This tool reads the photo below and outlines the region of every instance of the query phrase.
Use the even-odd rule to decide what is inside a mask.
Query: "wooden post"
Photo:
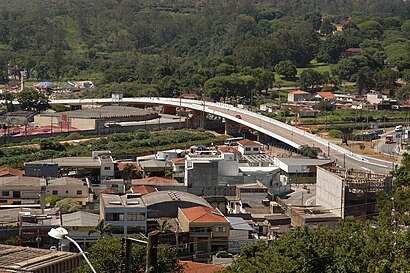
[[[158,238],[159,232],[157,231],[153,231],[148,234],[147,254],[146,259],[146,273],[157,273],[157,252]]]

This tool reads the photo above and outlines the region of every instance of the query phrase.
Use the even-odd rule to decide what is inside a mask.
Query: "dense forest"
[[[309,67],[313,61],[332,65],[332,71],[319,74],[309,69],[298,79],[303,89],[313,88],[325,83],[339,84],[344,81],[356,81],[359,77],[358,89],[392,87],[392,78],[409,77],[410,61],[410,2],[398,0],[377,0],[373,1],[339,0],[205,1],[184,1],[88,0],[54,0],[12,1],[0,0],[0,83],[8,81],[7,72],[16,73],[24,68],[30,77],[39,80],[95,80],[99,88],[81,95],[86,96],[106,96],[114,89],[122,89],[126,96],[153,95],[175,96],[183,92],[200,93],[202,88],[211,97],[217,100],[225,96],[250,97],[250,90],[257,92],[274,86],[275,72],[286,78],[294,77],[292,70],[297,67]],[[352,48],[362,48],[361,54],[341,59],[340,55],[345,49]],[[343,24],[343,31],[337,31],[334,24]],[[374,83],[374,78],[383,79]]]

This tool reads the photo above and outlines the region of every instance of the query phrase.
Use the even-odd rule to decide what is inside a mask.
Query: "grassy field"
[[[277,74],[275,74],[275,82],[276,84],[280,83],[281,86],[297,86],[297,82],[301,73],[305,70],[310,69],[320,72],[330,71],[330,65],[323,63],[319,63],[315,61],[312,61],[310,65],[308,67],[304,68],[297,68],[297,73],[296,77],[294,81],[289,81],[282,78]]]

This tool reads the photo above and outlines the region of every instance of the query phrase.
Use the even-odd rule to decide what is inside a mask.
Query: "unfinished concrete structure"
[[[316,198],[316,204],[324,207],[342,218],[349,216],[360,217],[364,219],[377,213],[376,198],[376,193],[380,190],[392,188],[392,176],[381,174],[376,174],[371,172],[353,169],[347,169],[330,166],[325,167],[317,167]]]

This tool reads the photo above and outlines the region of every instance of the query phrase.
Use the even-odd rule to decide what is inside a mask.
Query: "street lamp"
[[[49,236],[55,239],[59,240],[66,239],[73,243],[78,249],[80,252],[80,253],[84,258],[91,269],[93,273],[97,273],[96,271],[87,257],[77,242],[68,236],[68,232],[65,228],[61,227],[57,227],[59,228],[52,228],[48,233]]]

